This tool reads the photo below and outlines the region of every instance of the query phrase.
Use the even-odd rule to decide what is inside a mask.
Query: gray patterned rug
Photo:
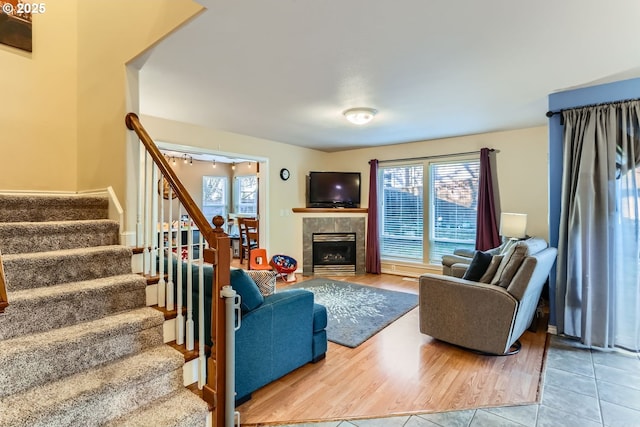
[[[327,335],[329,340],[338,344],[353,348],[361,344],[381,330],[416,306],[418,302],[418,296],[413,294],[377,288],[323,278],[317,278],[305,281],[291,287],[306,289],[312,291],[315,297],[315,302],[322,304],[327,308],[328,318]]]

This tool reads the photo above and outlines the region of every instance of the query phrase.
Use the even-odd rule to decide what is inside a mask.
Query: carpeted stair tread
[[[0,195],[0,222],[49,221],[96,219],[103,219],[108,218],[109,200],[107,196],[97,195],[55,194],[50,195],[34,194],[17,194],[5,193]]]
[[[206,403],[183,387],[184,355],[163,343],[164,316],[161,312],[146,306],[146,279],[132,272],[132,250],[118,244],[120,236],[119,222],[109,220],[109,198],[101,195],[48,195],[0,193],[0,249],[9,304],[0,316],[0,427],[102,426],[111,421],[114,426],[136,425],[205,427],[208,410]]]
[[[3,255],[7,291],[15,291],[55,285],[63,283],[95,279],[104,277],[131,273],[131,250],[123,246],[106,246],[21,254],[11,254]],[[64,264],[64,268],[58,267]]]
[[[162,327],[164,319],[161,313],[151,308],[145,307],[63,328],[55,329],[45,332],[26,335],[0,341],[0,397],[22,391],[46,381],[58,379],[143,350],[163,344]]]
[[[107,423],[105,427],[201,427],[205,425],[207,415],[209,411],[207,404],[193,393],[186,389],[181,389],[175,393],[126,415]]]
[[[0,423],[3,427],[24,426],[96,426],[101,425],[173,392],[181,387],[183,358],[179,352],[163,345],[94,369],[73,375],[0,399]]]
[[[119,244],[119,222],[110,220],[101,219],[95,220],[61,221],[0,223],[0,249],[4,255],[11,254],[35,252],[42,252],[75,248],[114,245]]]
[[[29,289],[8,293],[11,303],[5,311],[5,315],[0,317],[0,339],[8,339],[22,334],[43,332],[48,330],[72,325],[81,322],[89,321],[112,314],[145,306],[145,295],[146,281],[139,275],[131,273],[125,275],[113,276],[86,281],[66,283],[46,288]],[[32,322],[35,317],[38,322]]]

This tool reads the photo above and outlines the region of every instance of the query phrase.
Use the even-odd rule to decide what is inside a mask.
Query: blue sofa
[[[249,284],[245,270],[232,270],[231,285],[242,297],[242,308],[241,327],[236,333],[236,406],[251,398],[251,393],[277,379],[310,362],[314,363],[324,358],[327,350],[327,338],[325,329],[327,324],[327,315],[325,306],[314,303],[314,296],[312,292],[300,289],[285,290],[266,296],[259,295],[258,287],[249,279]],[[205,265],[204,270],[205,284],[209,284],[205,289],[205,319],[211,319],[211,288],[213,269],[212,265]],[[192,265],[193,283],[192,299],[197,305],[199,272],[197,265]],[[205,322],[206,345],[211,346],[211,322]],[[183,301],[186,301],[186,287],[187,263],[182,267],[183,283]],[[198,312],[194,310],[196,337],[198,332]],[[173,257],[174,278],[177,273],[177,259]]]

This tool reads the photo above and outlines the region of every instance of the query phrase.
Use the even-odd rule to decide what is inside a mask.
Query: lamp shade
[[[516,239],[526,238],[527,214],[511,213],[507,213],[503,212],[501,215],[500,234],[504,237]]]

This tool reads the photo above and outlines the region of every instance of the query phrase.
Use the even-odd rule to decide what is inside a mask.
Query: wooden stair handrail
[[[160,169],[162,176],[166,179],[191,218],[207,241],[211,246],[214,242],[214,236],[213,229],[199,208],[165,158],[139,121],[138,116],[134,113],[127,113],[125,121],[128,129],[135,131],[156,165]]]
[[[214,411],[213,426],[225,426],[226,382],[226,333],[225,300],[220,296],[222,287],[230,284],[230,243],[228,235],[221,228],[225,221],[220,215],[213,218],[214,230],[201,211],[141,123],[137,115],[131,112],[126,115],[125,121],[127,128],[135,132],[163,176],[168,182],[177,197],[209,245],[209,249],[204,250],[203,258],[206,262],[216,265],[212,287],[217,298],[212,301],[212,343],[211,356],[207,363],[207,381],[203,389],[203,398]]]
[[[6,290],[6,282],[3,265],[2,259],[2,255],[0,252],[0,314],[4,312],[5,308],[9,305]]]

